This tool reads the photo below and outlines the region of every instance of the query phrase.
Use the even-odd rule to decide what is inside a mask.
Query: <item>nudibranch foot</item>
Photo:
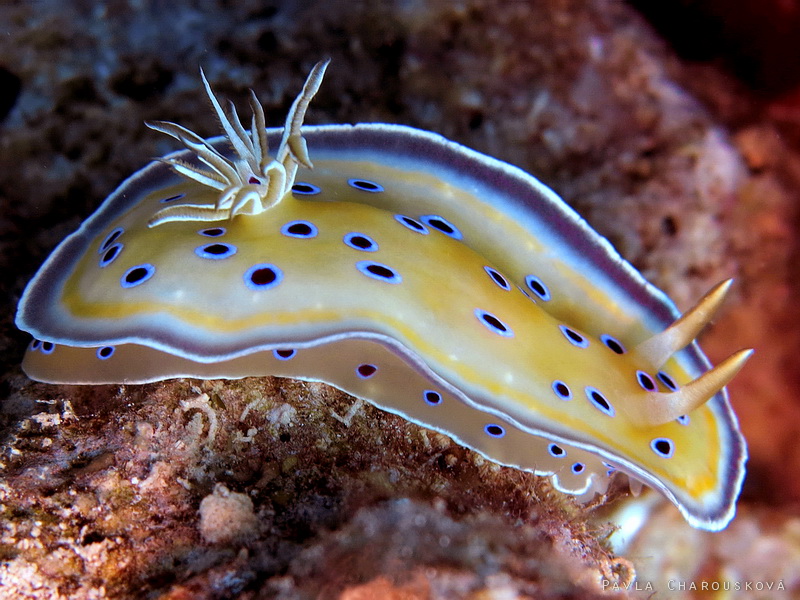
[[[231,219],[240,214],[256,215],[276,205],[293,186],[299,165],[309,169],[313,167],[301,129],[310,101],[318,91],[330,60],[316,63],[288,113],[281,141],[274,158],[270,157],[263,107],[251,89],[250,106],[253,114],[249,134],[243,126],[234,105],[230,103],[230,116],[222,108],[202,70],[201,75],[206,92],[236,158],[228,159],[216,148],[192,131],[173,122],[157,121],[145,123],[149,128],[173,137],[185,146],[207,170],[175,158],[161,159],[178,173],[200,184],[221,192],[213,207],[200,206],[181,203],[161,209],[150,218],[147,226],[154,227],[168,222],[197,220],[206,221]]]
[[[642,482],[632,477],[629,477],[628,480],[629,491],[633,497],[638,497],[642,493],[643,487]]]

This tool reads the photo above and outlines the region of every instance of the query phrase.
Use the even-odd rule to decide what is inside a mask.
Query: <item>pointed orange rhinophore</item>
[[[753,349],[745,349],[734,353],[718,365],[691,382],[683,386],[677,391],[669,393],[656,393],[648,394],[646,400],[633,403],[633,409],[636,413],[633,418],[644,426],[656,426],[665,424],[700,407],[709,400],[731,381],[744,365],[753,353]]]
[[[660,368],[674,353],[683,348],[693,341],[704,327],[708,324],[722,303],[733,281],[731,278],[718,284],[701,299],[694,307],[690,309],[664,331],[648,339],[636,346],[633,352],[639,355],[656,369]]]

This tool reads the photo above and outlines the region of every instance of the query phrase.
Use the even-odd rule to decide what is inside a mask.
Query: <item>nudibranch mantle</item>
[[[444,433],[498,463],[549,476],[557,489],[586,498],[604,492],[613,473],[624,473],[666,494],[694,527],[718,531],[733,518],[747,451],[724,388],[751,354],[739,351],[712,369],[694,340],[723,300],[731,282],[721,283],[684,315],[546,186],[520,169],[468,149],[438,135],[394,124],[301,126],[309,102],[319,86],[327,63],[316,65],[282,129],[265,129],[262,106],[252,97],[253,120],[248,132],[234,111],[225,113],[202,77],[226,136],[207,140],[173,123],[149,124],[188,147],[145,167],[126,180],[46,261],[25,290],[18,309],[16,325],[34,336],[22,366],[31,379],[60,383],[140,383],[179,377],[222,378],[274,375],[325,382],[408,419]]]

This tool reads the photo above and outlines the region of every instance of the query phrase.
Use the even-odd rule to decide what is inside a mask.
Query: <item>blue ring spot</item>
[[[577,475],[583,472],[585,468],[585,467],[584,463],[577,462],[572,465],[571,469],[573,473]]]
[[[102,253],[108,249],[124,232],[124,228],[114,228],[106,237],[98,249],[98,253]]]
[[[655,382],[651,376],[647,373],[641,370],[637,370],[636,375],[637,381],[644,390],[649,392],[653,392],[657,390],[657,386]]]
[[[651,449],[659,456],[663,458],[671,458],[674,454],[675,448],[674,443],[669,438],[654,438],[650,443]]]
[[[416,233],[423,235],[428,235],[429,233],[428,229],[417,220],[407,216],[399,214],[394,215],[395,220],[405,227]]]
[[[223,236],[226,232],[226,228],[222,227],[213,227],[211,228],[207,228],[199,230],[198,233],[199,234],[206,237],[218,237]]]
[[[276,286],[282,281],[283,275],[282,271],[274,265],[266,263],[259,263],[249,268],[244,275],[244,283],[251,289],[259,291],[269,289]]]
[[[568,385],[564,382],[560,380],[554,380],[552,384],[552,388],[554,392],[560,399],[565,400],[572,400],[572,393]]]
[[[533,275],[527,275],[525,279],[527,287],[535,293],[538,297],[544,301],[548,301],[551,300],[551,295],[547,286],[543,283],[541,279]]]
[[[574,330],[564,325],[558,325],[562,333],[569,342],[577,347],[582,348],[588,347],[589,343],[588,339]]]
[[[162,203],[168,203],[182,198],[186,195],[182,193],[180,194],[174,195],[160,200],[159,202]]]
[[[100,268],[104,268],[116,259],[120,254],[124,246],[123,244],[117,243],[109,247],[103,254],[100,259],[99,264]]]
[[[227,258],[236,254],[237,248],[233,245],[221,243],[214,243],[197,247],[195,250],[197,256],[204,259],[219,260]]]
[[[426,403],[431,406],[439,406],[442,402],[442,396],[439,392],[432,390],[425,390],[423,393],[423,397]]]
[[[37,351],[40,347],[42,343],[41,340],[37,339],[33,339],[30,345],[30,349],[33,351]]]
[[[484,266],[484,269],[489,276],[496,285],[502,289],[506,291],[511,291],[511,286],[504,276],[495,269],[489,266]]]
[[[554,443],[550,443],[548,446],[548,450],[551,456],[558,458],[563,458],[567,456],[567,452],[560,446]]]
[[[613,337],[609,335],[604,334],[600,336],[601,342],[614,352],[617,354],[624,354],[626,351],[625,347],[620,341]]]
[[[676,421],[680,424],[684,426],[687,426],[690,422],[690,417],[687,415],[682,415],[678,417],[677,417]]]
[[[496,438],[500,438],[504,437],[506,433],[505,429],[501,426],[496,424],[487,424],[484,428],[484,432],[491,437]]]
[[[367,180],[356,178],[350,178],[347,182],[350,186],[358,190],[367,192],[372,193],[379,193],[384,191],[384,188],[379,184],[375,182]]]
[[[372,261],[358,261],[355,266],[358,270],[369,277],[377,280],[393,284],[398,284],[402,282],[402,276],[386,265]]]
[[[114,354],[115,350],[115,346],[106,346],[97,348],[96,355],[99,360],[106,360],[110,358]]]
[[[274,358],[281,361],[286,361],[290,360],[296,356],[298,350],[292,349],[276,349],[272,351]]]
[[[359,378],[364,379],[368,379],[374,376],[378,372],[378,367],[372,364],[360,364],[356,369],[356,373]]]
[[[150,264],[146,263],[129,268],[122,277],[120,283],[123,288],[131,288],[142,284],[152,278],[156,271],[155,267]]]
[[[677,384],[674,381],[668,374],[663,371],[660,371],[656,374],[660,382],[668,389],[673,392],[677,391],[679,389]]]
[[[475,308],[474,313],[479,321],[491,331],[499,335],[506,337],[514,337],[514,333],[512,329],[502,321],[494,315],[481,309]]]
[[[457,227],[440,215],[423,215],[419,219],[430,227],[437,230],[454,239],[459,240],[463,239],[463,235]]]
[[[42,341],[40,348],[40,351],[44,354],[48,355],[52,353],[55,349],[55,344],[51,342],[46,341]]]
[[[605,397],[604,395],[595,388],[588,385],[585,389],[586,396],[596,408],[605,414],[611,417],[615,417],[615,409]]]
[[[303,220],[297,220],[289,222],[282,226],[281,231],[282,234],[288,237],[307,239],[316,237],[318,233],[318,228],[311,222]]]
[[[292,186],[291,190],[293,194],[302,195],[315,195],[320,193],[322,189],[317,186],[307,182],[297,182]]]
[[[370,237],[362,233],[354,232],[350,232],[344,236],[343,240],[346,245],[357,250],[367,252],[374,252],[378,250],[378,244]]]

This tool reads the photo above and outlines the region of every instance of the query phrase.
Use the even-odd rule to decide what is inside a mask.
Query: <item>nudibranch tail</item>
[[[193,132],[175,123],[160,121],[145,123],[152,129],[170,136],[181,142],[207,169],[173,158],[161,159],[182,176],[221,192],[213,206],[183,203],[167,207],[155,213],[148,223],[151,228],[170,221],[212,221],[232,218],[240,214],[258,214],[277,204],[292,187],[299,165],[312,168],[306,142],[302,135],[301,129],[310,102],[319,89],[329,60],[316,64],[310,73],[301,92],[294,101],[287,117],[281,141],[274,159],[270,157],[263,107],[251,90],[250,105],[252,112],[250,133],[245,129],[232,102],[228,114],[217,99],[201,68],[201,76],[206,92],[227,139],[231,145],[236,157],[230,160],[213,146]]]
[[[657,426],[666,424],[700,407],[713,397],[734,378],[754,352],[752,349],[743,349],[733,354],[713,368],[694,380],[686,384],[675,392],[650,394],[645,401],[635,405],[638,414],[632,416],[643,426]]]
[[[700,332],[711,320],[723,301],[733,282],[732,278],[718,284],[710,291],[693,307],[687,311],[669,327],[663,331],[638,344],[633,351],[656,369],[664,365],[672,355],[692,342]]]

